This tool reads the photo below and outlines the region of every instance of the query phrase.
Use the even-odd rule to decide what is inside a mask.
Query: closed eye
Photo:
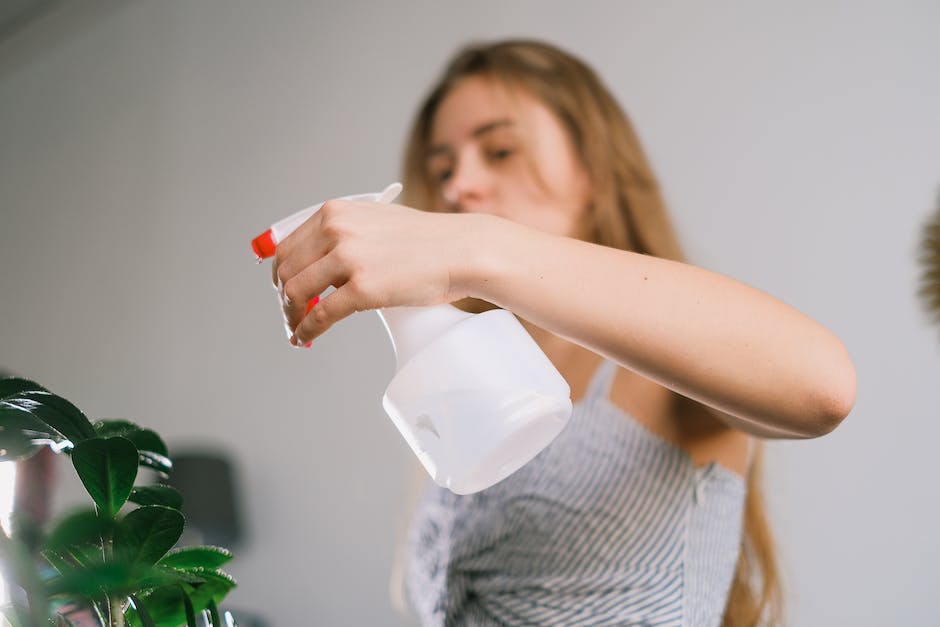
[[[490,157],[497,160],[501,160],[507,158],[513,154],[515,150],[509,149],[500,149],[489,152]]]
[[[503,149],[497,149],[488,151],[487,154],[488,158],[494,161],[502,161],[509,158],[516,152],[515,149],[507,148]],[[433,179],[439,184],[444,184],[452,177],[453,171],[449,169],[445,169],[433,175]]]

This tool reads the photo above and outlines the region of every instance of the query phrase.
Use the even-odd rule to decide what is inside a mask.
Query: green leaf
[[[122,596],[169,585],[180,585],[180,581],[200,583],[201,578],[195,575],[184,574],[165,568],[155,568],[140,564],[132,564],[120,560],[112,562],[96,563],[84,568],[69,570],[61,575],[50,578],[46,583],[47,589],[51,595],[71,600],[76,596],[88,598],[99,598],[103,595]]]
[[[137,447],[139,451],[153,452],[163,456],[169,455],[166,445],[156,432],[141,427],[132,422],[125,420],[99,420],[94,423],[93,427],[99,437],[109,437],[122,436],[132,441]]]
[[[41,447],[47,444],[57,444],[61,442],[68,442],[66,438],[34,415],[27,409],[14,402],[0,401],[0,461],[15,461],[35,454]]]
[[[158,564],[153,567],[154,571],[162,574],[165,578],[167,583],[184,583],[196,586],[203,584],[208,580],[205,577],[195,573]]]
[[[172,470],[172,463],[170,459],[160,454],[141,450],[139,463],[143,466],[152,468],[158,472],[165,478],[169,476]]]
[[[169,627],[179,625],[187,620],[183,602],[183,595],[187,594],[192,603],[195,612],[200,612],[204,610],[212,603],[219,604],[236,584],[232,578],[223,572],[218,570],[202,572],[207,581],[197,587],[187,584],[176,586],[168,586],[155,589],[146,594],[143,598],[152,617],[157,625]]]
[[[214,601],[210,600],[208,604],[208,609],[210,616],[210,620],[212,627],[223,627],[223,625],[219,612],[217,605]]]
[[[21,392],[28,391],[48,391],[44,387],[33,381],[28,379],[15,377],[0,378],[0,399],[15,395]]]
[[[131,431],[141,430],[140,426],[128,420],[116,419],[102,419],[94,422],[93,427],[99,437],[112,437],[121,436]]]
[[[120,520],[114,536],[116,555],[119,550],[124,558],[136,563],[155,564],[177,542],[183,531],[184,519],[180,512],[168,507],[153,505],[141,507],[129,513]]]
[[[141,572],[135,580],[135,587],[137,591],[156,588],[167,585],[186,583],[186,584],[197,585],[204,583],[206,579],[200,576],[186,572],[170,568],[159,566],[153,566]],[[140,568],[144,565],[139,565],[135,568]]]
[[[47,424],[56,431],[74,444],[96,436],[96,432],[88,419],[79,409],[66,399],[46,391],[23,391],[0,401],[0,408],[19,409],[30,413]]]
[[[172,463],[168,455],[168,450],[164,442],[154,431],[142,428],[134,423],[126,420],[110,420],[99,420],[92,425],[100,437],[109,437],[122,436],[133,442],[140,453],[139,465],[152,468],[164,476],[168,476],[172,470]]]
[[[71,456],[73,464],[86,489],[92,497],[103,516],[113,518],[127,499],[132,489],[137,473],[138,451],[130,441],[122,437],[92,438],[76,444]]]
[[[182,616],[182,605],[181,592],[178,585],[172,585],[154,589],[139,595],[146,605],[147,610],[155,623],[158,625],[163,625],[169,622],[174,616],[174,611],[178,608],[181,616],[180,620],[172,624],[177,625],[186,619]]]
[[[72,546],[63,548],[60,552],[79,565],[83,568],[88,568],[102,561],[104,557],[103,550],[99,547],[89,546]]]
[[[94,568],[96,564],[101,564],[104,557],[102,549],[90,546],[84,547],[72,546],[60,549],[44,549],[39,554],[61,575],[88,568]]]
[[[47,444],[69,443],[68,437],[54,427],[60,420],[50,415],[51,426],[40,415],[33,414],[34,410],[38,412],[37,403],[55,397],[36,382],[26,379],[14,377],[0,378],[0,461],[11,461],[25,458],[34,454],[43,446]],[[81,415],[79,410],[63,399],[59,399],[77,413]],[[55,413],[54,409],[44,408],[41,413]]]
[[[202,584],[194,591],[190,595],[196,607],[203,610],[211,600],[220,604],[227,594],[238,585],[235,579],[220,569],[191,569],[189,572],[196,574],[205,579],[206,583]]]
[[[217,568],[213,569],[197,567],[186,570],[188,572],[194,574],[204,579],[218,588],[228,590],[234,589],[237,585],[236,580],[230,575],[224,571]]]
[[[77,596],[89,598],[105,593],[113,593],[133,589],[136,577],[129,565],[121,562],[93,564],[86,568],[73,570],[61,575],[52,577],[47,583],[47,589],[50,596]]]
[[[86,509],[69,514],[59,522],[50,534],[45,544],[46,549],[56,551],[70,546],[94,544],[100,547],[103,535],[108,534],[113,527],[114,523],[112,519],[100,517],[94,510]]]
[[[91,545],[79,546],[74,545],[55,549],[44,549],[40,553],[51,566],[61,574],[85,568],[90,568],[101,563],[104,558],[102,548]]]
[[[130,600],[134,610],[136,611],[136,615],[143,627],[156,627],[154,622],[141,599],[134,595],[130,595]]]
[[[141,597],[146,605],[148,611],[155,624],[161,626],[171,626],[175,627],[185,621],[185,611],[183,607],[183,598],[184,592],[178,584],[155,589]]]
[[[170,486],[160,485],[152,486],[141,486],[133,488],[128,500],[139,505],[161,505],[177,509],[181,509],[182,503],[182,495],[178,490]]]
[[[58,551],[50,549],[46,549],[41,552],[42,557],[61,575],[75,569],[77,564],[71,561],[64,555]]]
[[[156,454],[165,457],[169,456],[168,450],[165,444],[158,434],[152,430],[148,429],[142,429],[131,433],[127,436],[137,446],[139,450]]]
[[[182,599],[183,601],[185,611],[187,627],[197,627],[193,603],[186,591],[183,589]]]
[[[214,569],[223,565],[232,559],[233,555],[230,551],[224,548],[213,546],[198,546],[173,549],[159,561],[159,564],[183,569],[202,568]]]

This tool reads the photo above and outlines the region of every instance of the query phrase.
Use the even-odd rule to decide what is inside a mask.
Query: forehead
[[[498,80],[483,76],[471,76],[460,80],[445,96],[438,107],[432,120],[430,137],[432,145],[453,144],[470,138],[479,127],[497,120],[511,120],[518,130],[544,124],[554,118],[546,107],[523,89],[511,89]]]

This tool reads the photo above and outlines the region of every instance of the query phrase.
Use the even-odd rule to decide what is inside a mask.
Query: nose
[[[491,174],[478,155],[471,151],[466,151],[455,160],[451,174],[442,191],[446,202],[458,211],[473,211],[491,195],[493,182]]]

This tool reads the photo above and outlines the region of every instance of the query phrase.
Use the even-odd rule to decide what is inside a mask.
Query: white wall
[[[96,417],[124,416],[154,427],[172,443],[213,442],[237,454],[252,538],[231,567],[241,583],[231,603],[266,615],[274,625],[405,624],[391,612],[386,593],[396,522],[401,516],[411,454],[380,407],[394,359],[377,316],[368,311],[341,322],[306,351],[290,350],[283,338],[268,266],[255,266],[247,242],[269,222],[319,199],[380,188],[396,178],[405,125],[422,93],[454,47],[468,39],[521,35],[550,39],[595,65],[630,112],[661,178],[692,261],[759,287],[819,320],[844,340],[857,366],[859,389],[855,410],[838,431],[817,441],[770,444],[768,494],[790,590],[791,625],[928,625],[940,620],[938,492],[933,482],[938,435],[940,342],[916,302],[918,230],[936,201],[940,182],[940,6],[936,2],[656,3],[590,3],[552,8],[544,3],[138,2],[67,2],[0,45],[0,365],[45,383]]]

